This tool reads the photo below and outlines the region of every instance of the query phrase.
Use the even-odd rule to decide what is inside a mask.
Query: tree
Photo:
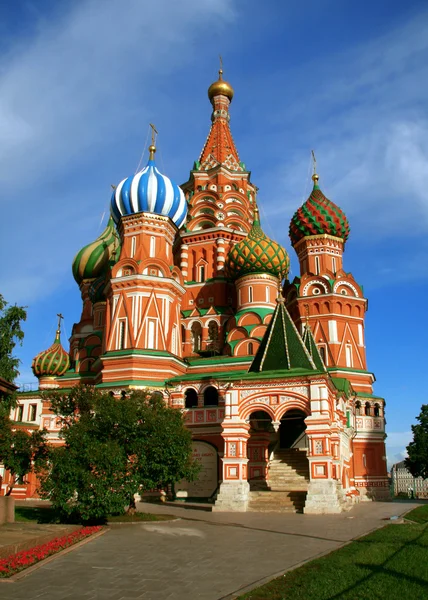
[[[16,305],[9,306],[0,293],[0,376],[9,382],[13,382],[19,374],[18,368],[20,360],[12,354],[17,343],[22,344],[24,334],[21,327],[21,323],[26,320],[27,315],[24,307],[20,307]],[[9,415],[10,409],[16,404],[16,394],[11,394],[3,397],[0,406],[0,411]]]
[[[127,506],[131,512],[135,510],[134,494],[188,478],[193,479],[198,467],[192,459],[191,434],[185,427],[181,412],[168,407],[160,394],[150,394],[140,391],[134,391],[127,397],[115,398],[90,386],[77,386],[67,393],[47,392],[46,397],[51,403],[51,408],[62,421],[61,435],[65,444],[50,451],[50,469],[42,479],[42,495],[50,499],[54,507],[67,515],[76,514],[83,520],[106,518],[110,514],[122,514]]]
[[[47,448],[45,438],[45,431],[36,430],[30,433],[22,429],[14,429],[8,415],[0,414],[0,461],[9,472],[10,476],[6,496],[10,496],[14,487],[18,482],[23,481],[26,475],[33,471],[38,472],[45,467],[47,456]]]
[[[10,495],[15,484],[24,478],[29,472],[40,467],[44,460],[46,453],[44,438],[44,432],[38,431],[29,432],[16,428],[9,418],[10,411],[16,404],[16,392],[2,396],[0,403],[0,462],[10,473],[11,477],[6,495]],[[0,377],[12,383],[19,374],[18,367],[20,362],[18,358],[13,355],[14,350],[17,343],[22,344],[24,334],[21,327],[21,323],[26,320],[26,308],[15,305],[10,306],[0,294]]]
[[[405,463],[406,467],[414,477],[423,477],[424,479],[428,478],[428,403],[421,406],[421,411],[416,419],[420,424],[412,425],[413,441],[407,446],[408,458],[405,459]]]

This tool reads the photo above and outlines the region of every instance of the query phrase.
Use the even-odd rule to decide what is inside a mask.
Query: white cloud
[[[90,242],[101,213],[106,208],[110,195],[109,184],[115,182],[120,174],[111,165],[114,157],[118,163],[127,155],[127,169],[133,169],[138,159],[134,146],[128,158],[128,142],[131,131],[141,131],[140,153],[149,119],[162,97],[158,82],[169,80],[172,72],[194,59],[194,48],[208,33],[217,31],[234,18],[233,0],[163,0],[145,4],[137,0],[119,2],[111,0],[90,0],[73,4],[69,12],[57,15],[52,21],[41,21],[32,39],[18,40],[5,56],[0,73],[0,168],[2,220],[16,224],[2,235],[2,243],[14,253],[3,252],[1,291],[10,301],[29,302],[49,294],[70,272],[70,261],[80,246]]]
[[[411,431],[406,431],[402,432],[388,432],[386,442],[387,458],[388,470],[390,470],[393,464],[397,463],[404,459],[407,455],[406,446],[413,440],[413,436]]]

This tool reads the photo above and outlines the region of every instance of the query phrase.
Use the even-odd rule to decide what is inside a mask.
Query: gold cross
[[[159,133],[154,125],[154,124],[151,123],[149,124],[152,129],[151,140],[151,144],[154,145],[155,145],[156,138],[155,136]]]
[[[60,313],[57,314],[58,318],[58,331],[60,331],[61,327],[61,320],[65,319],[64,318],[62,314]]]
[[[313,163],[313,173],[316,174],[316,161],[317,163],[315,155],[314,150],[311,150],[312,157]]]

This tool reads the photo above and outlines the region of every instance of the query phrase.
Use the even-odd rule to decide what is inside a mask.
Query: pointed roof
[[[283,295],[279,295],[274,313],[261,343],[250,367],[248,372],[256,372],[301,369],[315,371],[319,370],[306,347],[285,306]],[[326,370],[323,366],[322,371]]]
[[[327,371],[314,338],[310,327],[308,322],[306,325],[303,337],[303,341],[317,369],[321,371]]]
[[[198,170],[209,170],[217,166],[222,165],[232,171],[245,172],[245,166],[240,161],[238,153],[230,130],[229,123],[230,118],[229,107],[233,93],[231,86],[222,80],[222,70],[219,76],[219,80],[210,86],[209,93],[210,100],[213,106],[212,118],[212,124],[206,141],[198,161]]]

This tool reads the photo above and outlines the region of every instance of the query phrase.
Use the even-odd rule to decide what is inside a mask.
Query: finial
[[[151,144],[149,147],[149,151],[150,155],[149,156],[149,160],[154,160],[154,155],[156,151],[156,146],[155,144],[156,140],[156,136],[158,132],[155,126],[151,123],[149,124],[152,129],[151,140]]]
[[[221,55],[219,55],[220,66],[219,71],[219,79],[222,80],[223,70],[223,60]]]
[[[314,150],[311,151],[313,163],[313,171],[312,180],[314,181],[314,185],[317,185],[319,180],[319,177],[317,173],[316,172],[316,159],[315,155]]]
[[[254,218],[253,223],[260,223],[260,215],[258,207],[258,206],[256,203],[254,210]]]
[[[309,305],[307,304],[304,305],[305,311],[305,321],[306,329],[309,329]]]
[[[284,298],[282,294],[282,277],[280,274],[278,277],[278,285],[277,287],[278,295],[276,299],[277,303],[284,302]]]
[[[61,320],[65,319],[64,318],[62,314],[60,313],[57,314],[58,320],[58,325],[56,333],[58,338],[59,338],[61,331]]]

